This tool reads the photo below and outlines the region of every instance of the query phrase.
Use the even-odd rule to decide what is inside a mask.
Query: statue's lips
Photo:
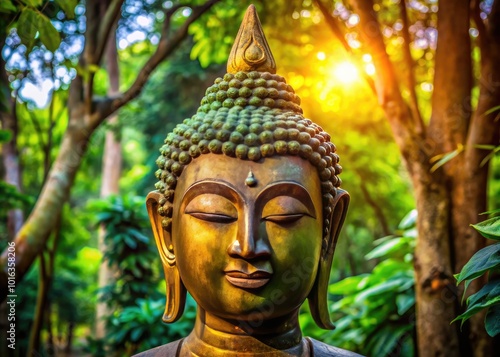
[[[245,272],[239,271],[225,271],[225,276],[228,281],[233,285],[237,287],[250,289],[254,289],[259,288],[263,286],[268,283],[272,275],[272,274],[266,271],[258,270],[249,274]]]

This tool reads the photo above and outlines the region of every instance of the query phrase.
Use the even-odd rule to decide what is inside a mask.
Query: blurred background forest
[[[9,350],[2,336],[0,355],[126,356],[185,336],[192,328],[197,304],[190,298],[182,320],[171,325],[162,324],[165,284],[146,212],[145,195],[154,188],[158,149],[174,126],[194,114],[207,87],[225,73],[225,63],[248,1],[224,0],[195,1],[117,0],[1,0],[0,11],[2,57],[0,79],[2,161],[0,189],[0,249],[15,239],[17,250],[16,351]],[[449,346],[436,344],[445,356],[487,356],[493,340],[484,333],[484,315],[459,329],[459,323],[449,324],[465,307],[460,307],[461,291],[453,277],[485,242],[468,226],[488,217],[481,212],[500,208],[499,108],[500,102],[499,75],[500,41],[498,1],[377,0],[373,1],[254,1],[279,70],[300,96],[304,113],[330,133],[341,158],[343,188],[352,195],[349,211],[335,254],[329,290],[334,332],[317,328],[304,305],[300,319],[304,334],[337,346],[372,356],[425,356],[416,339],[426,344],[416,327],[423,319],[414,308],[417,300],[441,310],[428,321],[419,327],[435,326]],[[414,273],[415,254],[428,255],[434,262],[419,259],[421,272]],[[470,216],[457,216],[453,211],[470,204]],[[7,320],[4,302],[0,322],[3,332]],[[438,35],[452,47],[439,49]],[[363,22],[365,11],[378,22]],[[469,190],[480,202],[467,199]],[[2,290],[8,280],[2,275]],[[500,322],[500,308],[494,315]],[[431,270],[431,263],[442,267]]]

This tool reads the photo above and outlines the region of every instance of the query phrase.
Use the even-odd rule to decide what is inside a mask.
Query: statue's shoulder
[[[179,349],[182,343],[182,339],[163,345],[144,351],[137,354],[132,357],[172,357],[177,356],[178,349]]]
[[[329,345],[309,337],[306,337],[312,347],[313,351],[313,356],[316,357],[364,357],[356,353],[339,348],[335,347]]]

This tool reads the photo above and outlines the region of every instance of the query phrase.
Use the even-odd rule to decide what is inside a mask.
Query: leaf
[[[496,304],[496,305],[490,307],[485,318],[485,327],[488,334],[492,337],[494,337],[500,333],[500,304]]]
[[[35,8],[42,5],[43,1],[44,0],[22,0],[23,3],[29,6],[35,7]]]
[[[75,15],[75,8],[78,4],[78,0],[55,0],[55,1],[62,9],[66,15],[68,19],[74,19]]]
[[[412,293],[412,295],[407,295],[401,294],[396,297],[396,303],[399,315],[402,316],[412,307],[415,305],[415,297]]]
[[[0,129],[0,143],[5,142],[11,141],[12,135],[11,131],[7,130]]]
[[[16,12],[18,11],[17,7],[13,4],[11,0],[2,0],[0,3],[0,12],[7,13]]]
[[[404,230],[415,227],[418,214],[416,209],[413,209],[403,218],[399,224],[398,229],[403,230]]]
[[[473,146],[476,148],[486,150],[493,150],[497,147],[494,145],[487,145],[477,144]]]
[[[60,34],[55,28],[51,22],[49,18],[44,15],[40,14],[39,24],[40,26],[39,30],[40,34],[40,38],[42,42],[48,50],[52,52],[56,51],[59,46],[61,42]]]
[[[125,242],[130,248],[135,249],[137,247],[137,243],[134,239],[127,235],[124,235],[124,238]]]
[[[496,280],[488,283],[484,286],[476,293],[470,296],[467,301],[468,307],[466,311],[462,314],[455,318],[452,322],[454,322],[458,320],[462,320],[462,326],[465,321],[478,312],[493,305],[500,303],[500,281]]]
[[[390,291],[398,291],[401,286],[407,282],[406,279],[399,278],[380,283],[365,290],[360,293],[356,295],[355,301],[359,303],[361,301],[367,298]]]
[[[500,265],[500,243],[488,246],[482,249],[475,253],[463,268],[461,272],[456,277],[458,284],[465,280],[474,279],[484,274],[485,272],[494,267]]]
[[[457,156],[463,151],[465,147],[461,144],[458,144],[458,146],[456,150],[450,152],[443,155],[438,155],[432,158],[431,161],[432,162],[439,160],[431,167],[430,172],[434,172],[439,168]]]
[[[361,275],[349,277],[342,280],[329,286],[329,293],[336,295],[347,295],[355,293],[359,290],[359,284],[366,275]]]
[[[481,167],[482,167],[490,160],[494,157],[494,155],[500,152],[500,146],[497,146],[481,161],[480,166]]]
[[[474,225],[472,225],[478,232],[486,238],[497,240],[500,240],[500,217],[494,217]]]
[[[35,41],[35,37],[38,30],[39,22],[39,14],[31,9],[29,8],[24,8],[22,11],[18,21],[17,31],[22,43],[27,47],[27,53],[31,52]]]
[[[491,108],[484,113],[484,115],[488,115],[496,111],[500,111],[500,106],[496,106],[492,108]]]
[[[496,209],[492,210],[478,214],[481,215],[488,215],[493,214],[500,213],[500,209]]]
[[[388,241],[382,244],[381,244],[365,255],[365,259],[370,260],[370,259],[379,258],[387,255],[401,250],[401,247],[414,241],[414,238],[403,237],[395,238]]]
[[[149,238],[141,232],[136,229],[131,228],[127,230],[127,233],[137,239],[137,240],[147,244],[149,242]]]
[[[407,331],[411,329],[411,326],[400,326],[395,328],[390,326],[386,326],[376,333],[371,339],[376,341],[371,351],[375,352],[379,356],[391,356],[393,351],[397,347],[398,342]]]
[[[467,303],[469,308],[479,304],[484,300],[488,300],[496,297],[500,297],[500,281],[496,280],[488,283],[481,288],[477,293],[473,294],[467,299]]]
[[[144,332],[144,328],[143,325],[132,330],[131,334],[131,338],[132,342],[137,342],[143,333]]]

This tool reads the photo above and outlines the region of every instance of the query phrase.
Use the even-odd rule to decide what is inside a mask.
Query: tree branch
[[[91,119],[93,127],[97,126],[106,118],[118,109],[139,95],[152,72],[156,69],[159,64],[173,52],[182,41],[186,38],[189,26],[220,0],[208,0],[203,5],[197,6],[192,8],[192,13],[175,33],[170,37],[168,37],[169,30],[166,26],[162,30],[162,35],[155,53],[151,56],[139,72],[135,81],[122,95],[115,97],[108,97],[103,100],[94,100],[95,108]]]
[[[478,32],[478,42],[480,51],[482,55],[487,53],[488,48],[487,37],[488,37],[486,27],[484,22],[480,15],[481,12],[480,7],[481,0],[474,0],[471,4],[471,16],[477,28]]]
[[[385,236],[389,236],[391,233],[387,220],[384,214],[382,209],[373,198],[370,193],[366,185],[362,179],[360,187],[366,202],[373,210],[379,222],[380,222],[383,233]]]
[[[472,77],[472,62],[469,30],[470,22],[470,7],[469,0],[441,0],[439,4],[437,33],[439,33],[435,58],[435,69],[434,88],[432,100],[432,114],[429,126],[429,133],[433,133],[438,152],[449,152],[455,150],[459,144],[464,144],[465,142],[472,112],[471,101]]]
[[[479,165],[487,154],[487,151],[475,148],[474,145],[480,144],[487,145],[498,145],[500,138],[500,134],[498,128],[498,121],[494,121],[498,112],[491,113],[485,116],[485,112],[496,106],[500,105],[500,69],[498,65],[500,61],[500,1],[496,0],[493,4],[492,9],[488,17],[487,24],[480,30],[481,56],[481,70],[479,84],[479,96],[477,108],[474,114],[467,139],[466,150],[466,160],[471,166],[473,170],[478,170]]]
[[[406,166],[411,175],[419,167],[414,167],[415,163],[421,163],[427,160],[427,153],[425,148],[424,135],[415,128],[415,121],[412,117],[412,111],[402,96],[399,84],[394,66],[386,50],[386,47],[377,16],[373,8],[373,0],[352,0],[351,2],[354,12],[358,15],[360,20],[358,26],[359,33],[365,44],[368,51],[371,55],[376,69],[376,74],[375,87],[379,103],[384,111],[391,127],[396,142],[405,161]]]
[[[98,65],[101,61],[107,41],[109,33],[115,24],[120,14],[120,10],[124,0],[111,0],[111,2],[107,8],[98,30],[98,34],[94,57],[92,64]]]
[[[388,56],[378,20],[373,9],[373,0],[354,0],[352,3],[353,8],[360,18],[359,24],[361,37],[364,38],[372,57],[377,73],[377,77],[375,85],[380,104],[384,107],[388,103],[395,100],[401,102],[400,90],[393,64]]]
[[[327,8],[322,2],[321,0],[314,0],[317,6],[320,10],[327,24],[330,29],[334,34],[344,48],[353,58],[358,64],[362,62],[356,56],[353,50],[349,45],[344,36],[343,32],[339,26],[340,21],[333,17]],[[363,78],[367,83],[371,90],[376,94],[376,90],[374,82],[372,78],[368,74],[363,71],[361,71]]]
[[[168,39],[170,33],[171,18],[175,12],[177,12],[180,8],[187,7],[191,8],[191,6],[187,4],[184,4],[180,3],[182,4],[177,4],[166,10],[165,11],[165,19],[163,24],[161,33],[161,37]]]
[[[37,134],[38,138],[40,142],[40,146],[45,153],[47,146],[47,144],[46,144],[42,134],[43,132],[40,123],[33,112],[34,111],[28,110],[27,110],[29,118],[33,125]]]
[[[401,0],[399,4],[401,18],[403,22],[402,35],[404,41],[403,48],[403,53],[408,73],[407,78],[407,83],[408,89],[410,93],[410,107],[412,111],[412,116],[415,121],[417,132],[423,133],[424,129],[424,125],[418,105],[415,87],[416,87],[416,82],[414,72],[414,63],[413,59],[411,55],[410,46],[411,41],[409,33],[409,22],[407,9],[406,4],[406,0]]]

